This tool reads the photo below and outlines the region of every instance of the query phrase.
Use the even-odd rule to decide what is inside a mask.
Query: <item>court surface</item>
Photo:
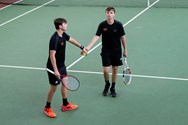
[[[101,45],[92,51],[88,56],[81,59],[69,68],[69,73],[79,78],[81,82],[81,86],[78,91],[69,93],[69,101],[79,105],[79,109],[74,111],[66,112],[61,111],[62,100],[61,100],[60,87],[53,98],[52,107],[57,114],[57,118],[51,119],[45,116],[43,111],[49,86],[46,72],[41,70],[18,69],[8,68],[0,68],[0,123],[3,125],[84,125],[118,125],[122,124],[131,125],[184,125],[188,124],[187,116],[188,112],[187,106],[188,102],[187,97],[188,93],[187,89],[188,85],[188,64],[187,66],[188,59],[186,53],[188,49],[187,36],[188,24],[187,26],[188,14],[186,8],[158,8],[152,7],[125,26],[128,51],[128,61],[133,73],[132,83],[128,86],[123,85],[121,74],[118,78],[116,87],[117,97],[113,98],[109,96],[103,98],[102,93],[104,85],[103,75],[100,74],[102,70],[100,53]],[[49,40],[54,31],[53,20],[57,17],[63,17],[67,19],[68,23],[68,34],[86,46],[95,34],[98,24],[105,19],[104,7],[100,7],[58,6],[45,6],[19,17],[18,16],[23,14],[37,7],[38,6],[11,6],[0,11],[0,65],[21,66],[45,68],[46,61],[48,56],[48,46]],[[116,7],[116,19],[125,24],[146,8],[138,8]],[[66,63],[67,67],[80,58],[80,49],[69,43],[66,50]],[[122,73],[123,67],[119,67],[119,74]],[[5,24],[2,24],[12,19],[13,20]],[[100,39],[94,46],[100,43]]]

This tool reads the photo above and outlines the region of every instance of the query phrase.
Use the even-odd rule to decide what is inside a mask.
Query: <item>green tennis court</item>
[[[188,124],[188,118],[187,120],[188,111],[187,107],[188,103],[187,97],[188,93],[187,89],[188,85],[188,59],[186,53],[188,49],[187,34],[188,24],[187,26],[188,15],[187,11],[188,1],[184,0],[161,0],[157,2],[154,0],[115,0],[110,1],[104,0],[101,1],[97,0],[90,1],[82,0],[72,0],[66,1],[54,0],[44,6],[40,6],[51,0],[42,0],[37,3],[32,0],[22,0],[22,4],[12,5],[6,8],[0,10],[0,65],[12,66],[29,67],[45,68],[48,55],[48,48],[49,40],[55,29],[53,25],[53,20],[57,17],[63,17],[67,19],[68,23],[68,28],[67,33],[85,46],[89,43],[96,31],[98,24],[105,19],[105,15],[104,11],[107,5],[114,5],[116,9],[116,19],[125,24],[125,29],[127,41],[129,66],[131,67],[133,75],[132,81],[129,86],[125,86],[122,81],[122,73],[123,67],[119,68],[119,76],[117,81],[116,90],[118,94],[116,98],[102,96],[102,92],[104,85],[100,53],[101,49],[101,44],[97,47],[86,57],[80,59],[80,49],[69,43],[67,44],[66,53],[66,63],[69,73],[79,78],[81,85],[79,90],[75,92],[69,92],[69,100],[74,103],[79,105],[79,109],[74,111],[66,112],[61,112],[62,99],[61,101],[60,87],[54,96],[52,104],[53,110],[57,113],[57,118],[53,119],[46,117],[43,111],[49,86],[46,70],[35,70],[24,68],[21,69],[15,68],[0,67],[0,123],[3,125],[61,125],[83,125],[87,124],[92,125],[119,125],[123,124],[130,125],[184,125]],[[94,45],[95,46],[101,42],[101,40]],[[155,1],[157,3],[152,5]]]

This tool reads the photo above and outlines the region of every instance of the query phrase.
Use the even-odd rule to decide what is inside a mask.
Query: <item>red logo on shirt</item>
[[[107,31],[108,29],[107,28],[103,28],[103,31]]]
[[[64,43],[64,42],[62,42],[61,44],[63,47]]]

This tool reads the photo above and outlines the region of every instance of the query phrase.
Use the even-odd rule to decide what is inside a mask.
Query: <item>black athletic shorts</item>
[[[119,66],[123,65],[122,60],[121,61],[122,57],[119,55],[105,55],[101,54],[102,62],[103,67],[109,66],[113,65],[111,66]]]
[[[47,72],[48,76],[49,82],[51,85],[57,85],[61,83],[54,83],[57,81],[57,77],[53,74],[49,72]],[[62,75],[67,75],[67,73],[66,66],[63,67],[58,69],[61,76]],[[53,71],[50,67],[49,69]]]

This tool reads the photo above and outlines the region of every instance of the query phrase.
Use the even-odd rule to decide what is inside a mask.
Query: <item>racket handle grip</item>
[[[55,84],[59,84],[61,81],[61,79],[59,77],[55,82]]]

